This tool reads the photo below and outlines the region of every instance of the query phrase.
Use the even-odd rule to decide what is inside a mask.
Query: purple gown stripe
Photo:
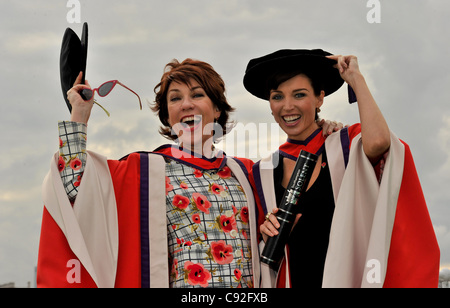
[[[141,245],[141,288],[150,288],[150,278],[149,249],[149,226],[148,215],[149,195],[148,191],[149,187],[149,159],[147,153],[141,153],[140,156],[140,223],[141,229],[140,227],[141,235],[140,233]]]
[[[293,155],[291,155],[283,151],[279,150],[278,149],[279,154],[284,157],[292,160],[295,161],[297,160],[297,157]]]
[[[248,171],[243,162],[241,161],[237,158],[233,158],[236,163],[238,163],[238,164],[242,170],[248,180],[249,176]],[[220,168],[221,169],[224,167]]]
[[[350,85],[348,85],[348,99],[350,104],[352,104],[356,102],[357,102],[357,98],[355,93],[354,91]]]
[[[267,208],[265,200],[263,191],[262,186],[260,171],[260,161],[258,161],[258,162],[254,164],[252,168],[254,177],[254,180],[256,188],[260,201],[264,214],[267,214]]]
[[[249,176],[248,171],[243,162],[241,162],[238,158],[234,158],[234,161],[238,163],[238,164],[241,168],[245,175],[248,180],[249,178]],[[255,216],[256,220],[254,221],[258,221],[258,214],[259,216],[258,208],[259,207],[255,206]],[[252,189],[253,191],[253,186]],[[258,169],[259,171],[259,168]]]
[[[348,128],[344,128],[340,130],[341,143],[345,167],[346,169],[348,162],[349,158],[350,146],[350,141],[348,132]]]
[[[309,142],[314,139],[317,135],[318,134],[322,131],[322,128],[319,128],[310,135],[307,139],[302,141],[290,139],[291,138],[287,138],[287,142],[299,145],[308,145]]]

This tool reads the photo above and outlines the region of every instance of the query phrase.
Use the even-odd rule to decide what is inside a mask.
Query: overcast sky
[[[237,123],[270,125],[273,121],[268,104],[248,94],[241,83],[248,60],[280,49],[291,48],[321,48],[336,54],[354,54],[358,57],[361,69],[392,131],[410,145],[441,249],[441,265],[450,266],[450,59],[450,42],[448,38],[450,2],[443,0],[380,0],[381,8],[380,23],[368,23],[367,15],[371,9],[367,7],[368,0],[318,0],[314,1],[222,0],[212,1],[188,0],[139,0],[131,1],[81,0],[81,22],[89,22],[89,44],[87,78],[93,88],[110,79],[117,79],[139,93],[143,101],[154,101],[153,87],[158,83],[165,65],[174,58],[181,60],[190,57],[209,62],[222,76],[226,83],[228,100],[236,109],[233,118]],[[33,279],[37,256],[42,209],[41,186],[43,178],[49,169],[51,156],[58,150],[57,120],[69,120],[69,114],[62,95],[59,78],[59,56],[62,37],[67,26],[81,35],[82,24],[68,22],[67,15],[71,9],[65,0],[0,0],[0,70],[1,74],[0,137],[0,283],[15,282],[17,286],[24,286]],[[140,111],[135,96],[118,87],[108,97],[97,100],[112,113],[109,119],[99,107],[94,107],[89,126],[88,148],[115,160],[135,150],[151,150],[168,141],[158,135],[158,120],[147,107]],[[359,121],[357,106],[347,104],[346,89],[342,89],[325,100],[321,115],[325,118],[351,124]],[[222,142],[221,146],[232,156],[234,150]],[[258,140],[264,142],[266,135],[261,133]]]

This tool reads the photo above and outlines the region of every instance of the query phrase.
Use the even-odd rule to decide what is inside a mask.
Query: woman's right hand
[[[266,242],[268,238],[268,237],[272,237],[279,234],[278,229],[280,225],[277,218],[276,217],[276,213],[278,212],[278,208],[274,208],[271,213],[266,219],[263,224],[260,225],[260,231],[263,237],[264,242]],[[300,213],[301,214],[297,214],[292,229],[296,225],[302,214]]]
[[[88,82],[86,80],[86,84],[81,84],[82,76],[82,72],[80,72],[73,86],[67,93],[67,97],[72,107],[71,117],[71,121],[82,123],[87,125],[93,105],[94,97],[89,101],[84,101],[81,96],[79,92],[83,89],[87,88],[91,88]]]
[[[277,229],[281,226],[280,225],[275,215],[278,211],[278,208],[274,208],[270,214],[271,215],[266,216],[266,219],[263,224],[260,225],[260,231],[263,237],[264,242],[266,242],[268,238],[268,237],[272,237],[278,234],[278,233]]]

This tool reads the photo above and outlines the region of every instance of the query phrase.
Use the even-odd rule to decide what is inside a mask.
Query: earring
[[[316,108],[315,116],[315,120],[316,122],[319,121],[319,115],[318,115],[321,111],[321,109],[320,108]]]

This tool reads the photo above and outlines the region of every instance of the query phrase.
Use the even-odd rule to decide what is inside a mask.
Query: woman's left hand
[[[356,56],[348,56],[334,55],[326,57],[338,62],[333,66],[339,70],[340,75],[353,89],[358,99],[357,102],[360,116],[361,130],[361,135],[364,151],[366,155],[372,163],[377,163],[389,149],[391,142],[391,138],[389,128],[383,116],[370,91],[364,78],[359,69],[358,61]]]
[[[354,80],[357,75],[361,75],[361,73],[359,69],[358,60],[356,56],[352,55],[345,56],[339,55],[333,55],[331,56],[327,56],[327,58],[338,61],[337,62],[337,64],[333,66],[338,69],[341,76],[344,81],[346,81],[351,87],[354,83]]]
[[[322,133],[325,138],[332,134],[332,133],[336,132],[340,130],[344,127],[343,123],[339,122],[321,119],[317,123],[321,128],[322,126]],[[348,126],[347,124],[346,128]]]

